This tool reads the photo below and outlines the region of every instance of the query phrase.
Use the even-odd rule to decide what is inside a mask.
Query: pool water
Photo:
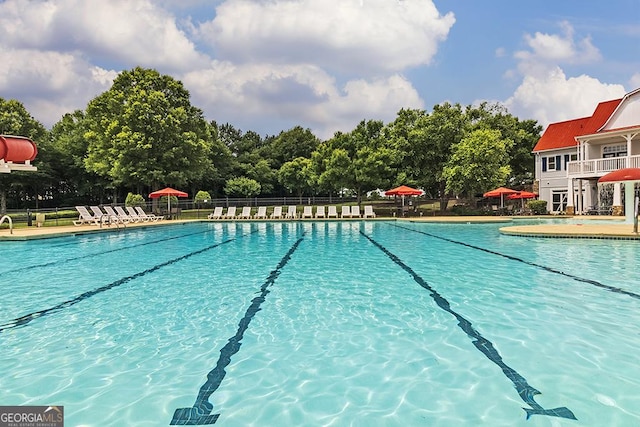
[[[3,243],[0,274],[0,405],[64,405],[66,426],[148,426],[214,423],[226,426],[605,426],[640,426],[640,368],[637,355],[640,344],[640,252],[635,241],[610,240],[542,239],[500,235],[496,224],[438,224],[357,221],[351,222],[203,223],[35,241]]]

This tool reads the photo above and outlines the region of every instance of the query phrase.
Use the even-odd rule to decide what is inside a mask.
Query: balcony
[[[572,161],[568,163],[567,172],[569,178],[595,178],[600,177],[607,173],[620,169],[629,167],[636,168],[640,168],[640,156],[634,156],[624,157],[604,158],[591,160],[577,161]]]

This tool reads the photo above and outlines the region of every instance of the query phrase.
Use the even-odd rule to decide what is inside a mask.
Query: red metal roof
[[[583,135],[594,134],[602,127],[611,116],[623,99],[618,99],[599,103],[592,116],[562,122],[552,123],[546,129],[533,150],[534,152],[547,150],[573,147],[578,145],[575,137]]]
[[[640,181],[640,168],[626,168],[613,171],[601,177],[598,181],[599,183],[610,182],[633,181]]]

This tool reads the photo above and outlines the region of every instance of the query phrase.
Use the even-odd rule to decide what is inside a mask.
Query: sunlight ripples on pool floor
[[[290,222],[274,223],[201,223],[119,233],[1,244],[5,261],[0,268],[0,405],[64,405],[67,426],[164,426],[188,413],[176,410],[194,407],[202,390],[222,426],[481,426],[640,426],[640,368],[637,363],[640,297],[639,252],[634,241],[524,238],[499,234],[494,224],[429,224],[390,222]],[[564,407],[578,420],[536,413],[527,420],[524,408],[546,410]],[[543,393],[532,397],[517,394],[529,386]]]

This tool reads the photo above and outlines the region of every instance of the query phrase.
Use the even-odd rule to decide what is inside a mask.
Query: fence
[[[178,199],[177,203],[172,199],[171,209],[186,210],[207,211],[219,206],[225,207],[234,206],[240,207],[245,206],[258,207],[256,206],[321,205],[355,203],[358,199],[351,197],[288,197],[266,198],[217,198],[204,202],[196,204],[193,199]],[[20,224],[30,226],[35,225],[37,216],[44,214],[48,225],[59,225],[70,218],[77,219],[78,215],[74,206],[66,207],[31,209],[8,209],[6,214],[10,216],[15,226]],[[146,211],[162,214],[166,214],[166,206],[157,199],[153,201],[148,201],[144,207]],[[99,206],[124,206],[124,203],[113,204],[109,203]],[[2,229],[7,225],[3,224]]]

